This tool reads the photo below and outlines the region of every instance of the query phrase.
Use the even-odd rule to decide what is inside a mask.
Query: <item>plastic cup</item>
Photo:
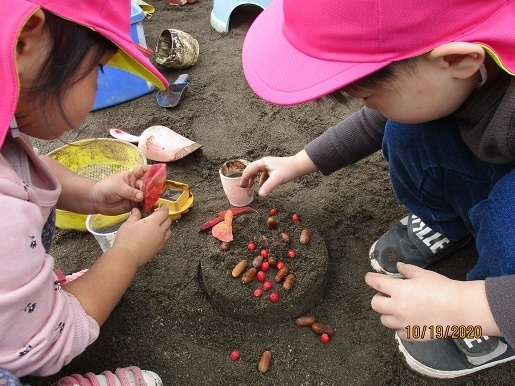
[[[250,184],[247,188],[241,188],[239,185],[243,171],[249,164],[249,161],[241,159],[234,159],[225,162],[219,170],[220,177],[224,191],[232,206],[239,207],[246,206],[252,202],[254,197],[254,183]]]
[[[86,220],[86,227],[89,232],[94,235],[103,252],[106,252],[114,243],[117,231],[123,223],[127,220],[131,213],[126,213],[121,215],[111,216],[97,214],[89,215]]]

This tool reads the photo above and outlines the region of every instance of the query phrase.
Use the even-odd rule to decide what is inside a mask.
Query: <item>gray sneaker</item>
[[[428,227],[420,218],[411,214],[400,220],[398,224],[382,235],[372,246],[369,253],[370,261],[373,269],[378,272],[387,274],[396,277],[402,277],[397,270],[397,262],[401,262],[415,265],[423,268],[437,261],[455,251],[463,247],[473,238],[469,235],[458,241],[451,241],[445,236]]]
[[[497,365],[515,360],[515,351],[507,344],[497,337],[484,336],[478,339],[437,339],[426,342],[409,342],[401,340],[396,334],[395,336],[399,349],[404,356],[408,366],[416,372],[428,377],[446,379],[468,375]]]

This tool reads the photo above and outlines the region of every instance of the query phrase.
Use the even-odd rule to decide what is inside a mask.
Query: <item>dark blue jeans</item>
[[[421,124],[411,125],[388,121],[385,130],[383,142],[383,153],[390,166],[390,175],[394,191],[399,199],[410,212],[418,216],[430,227],[445,235],[452,240],[459,240],[470,232],[475,238],[480,257],[475,267],[466,275],[469,280],[484,279],[488,277],[515,274],[515,163],[503,164],[492,164],[479,160],[464,143],[454,120],[450,118],[446,118]]]

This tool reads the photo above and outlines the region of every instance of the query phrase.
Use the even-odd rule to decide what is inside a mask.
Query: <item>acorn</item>
[[[307,229],[303,229],[301,232],[300,237],[300,243],[304,245],[308,244],[310,240],[310,237],[309,232]]]

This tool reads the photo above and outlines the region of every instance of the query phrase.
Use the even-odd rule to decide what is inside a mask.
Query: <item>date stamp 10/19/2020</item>
[[[479,339],[482,335],[482,327],[478,325],[475,326],[471,325],[449,325],[445,326],[441,325],[409,325],[405,327],[407,339],[443,339],[447,338],[458,339]]]

